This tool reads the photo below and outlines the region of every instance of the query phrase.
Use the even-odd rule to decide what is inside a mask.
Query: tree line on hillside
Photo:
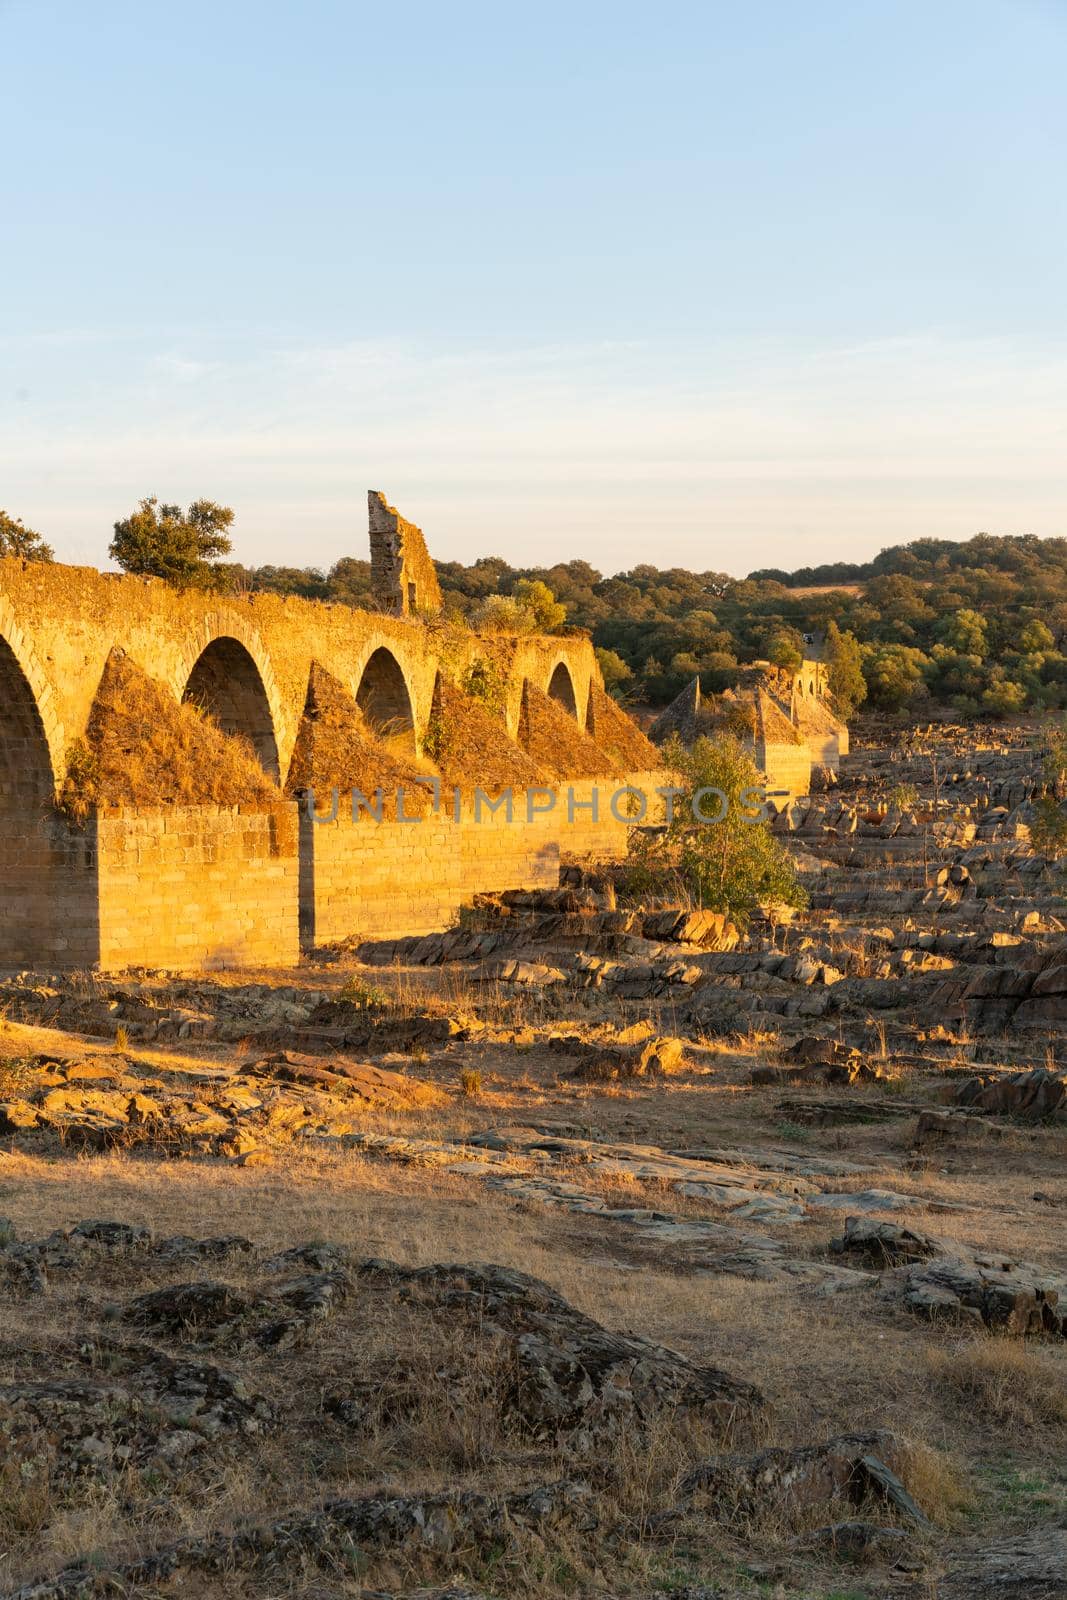
[[[964,543],[926,538],[886,549],[868,563],[760,571],[740,580],[723,573],[641,565],[606,578],[583,559],[544,567],[514,567],[500,557],[436,564],[447,615],[481,629],[512,632],[578,629],[591,633],[609,689],[620,699],[664,704],[696,676],[708,693],[730,687],[745,664],[764,659],[785,667],[799,663],[808,631],[823,633],[834,697],[846,715],[864,702],[879,710],[917,715],[932,702],[951,705],[960,715],[1005,715],[1067,707],[1067,539],[982,534]],[[186,510],[148,497],[115,526],[109,553],[124,570],[233,593],[269,592],[365,607],[374,606],[369,561],[345,556],[328,569],[226,562],[233,509],[200,499]],[[0,511],[0,553],[50,561],[53,552],[40,535]]]

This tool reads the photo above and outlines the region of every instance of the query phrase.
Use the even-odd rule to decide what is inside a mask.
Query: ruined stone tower
[[[420,529],[399,515],[380,491],[370,490],[368,496],[372,588],[383,608],[396,615],[441,611],[441,593],[435,570]]]

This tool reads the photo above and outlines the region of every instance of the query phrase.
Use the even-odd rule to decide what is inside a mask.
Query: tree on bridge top
[[[54,558],[54,551],[35,530],[25,527],[21,520],[0,509],[0,557],[9,556],[29,560],[51,562]]]
[[[153,496],[141,500],[138,509],[130,516],[114,524],[114,536],[109,549],[110,555],[127,573],[158,577],[181,588],[212,586],[217,580],[211,564],[231,551],[232,543],[226,531],[235,519],[233,510],[206,499],[194,501],[185,514],[178,505],[162,504]]]

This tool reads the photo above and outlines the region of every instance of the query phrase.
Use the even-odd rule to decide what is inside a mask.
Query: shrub
[[[10,556],[32,561],[51,562],[54,558],[53,550],[35,530],[26,527],[21,520],[0,509],[0,557]]]
[[[369,983],[356,975],[349,978],[341,989],[339,998],[348,1004],[367,1012],[385,1010],[389,1005],[389,997],[386,992],[377,986]]]
[[[22,1059],[0,1059],[0,1100],[18,1100],[24,1097],[32,1081],[32,1074],[28,1062]]]
[[[723,912],[744,927],[757,905],[774,902],[800,907],[806,899],[790,858],[761,815],[757,792],[762,788],[756,767],[737,739],[727,736],[714,741],[700,737],[688,751],[676,741],[666,749],[667,764],[675,770],[682,795],[675,802],[673,819],[660,829],[635,829],[630,837],[629,888],[636,894],[679,893],[701,908]],[[726,810],[720,821],[699,820],[722,810]],[[718,789],[724,797],[701,795],[701,790]]]

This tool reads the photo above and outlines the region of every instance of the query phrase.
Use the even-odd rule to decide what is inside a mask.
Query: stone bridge
[[[440,618],[435,574],[418,531],[371,495],[372,568],[380,611],[264,594],[241,598],[172,588],[164,582],[53,564],[0,560],[0,967],[29,969],[289,965],[302,947],[349,938],[424,932],[446,926],[476,891],[557,883],[561,853],[609,855],[624,850],[628,823],[603,813],[590,806],[591,779],[566,791],[583,809],[522,818],[452,816],[443,804],[416,826],[341,812],[315,823],[284,791],[316,663],[350,692],[370,726],[384,731],[391,753],[418,752],[432,711],[438,675],[457,683],[477,661],[490,661],[502,685],[507,734],[516,736],[527,682],[547,692],[584,729],[594,684],[602,682],[586,636],[480,636]],[[57,807],[74,747],[85,737],[106,664],[118,651],[179,701],[194,701],[229,733],[246,737],[277,789],[277,799],[229,805],[99,804],[78,824]]]
[[[315,661],[347,687],[371,720],[407,735],[413,751],[426,728],[438,671],[454,677],[490,648],[501,661],[507,685],[505,714],[509,733],[515,735],[525,680],[551,693],[584,725],[591,683],[598,677],[594,654],[586,637],[493,638],[490,642],[432,620],[266,594],[237,598],[173,589],[162,581],[103,573],[89,568],[0,560],[0,806],[55,794],[63,782],[71,743],[83,736],[108,655],[117,649],[170,690],[176,700],[193,699],[211,713],[226,731],[249,737],[267,773],[284,785]]]

